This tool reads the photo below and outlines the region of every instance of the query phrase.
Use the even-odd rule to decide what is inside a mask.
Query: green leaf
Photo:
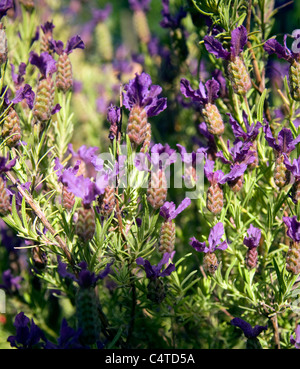
[[[266,90],[265,88],[261,95],[257,106],[257,121],[262,122],[263,122],[263,116],[264,108],[264,104],[267,92],[267,88]]]

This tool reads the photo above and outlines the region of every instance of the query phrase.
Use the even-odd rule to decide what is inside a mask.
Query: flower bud
[[[166,295],[166,288],[163,281],[161,279],[157,278],[156,279],[150,280],[148,286],[147,285],[148,290],[148,294],[147,295],[148,299],[155,303],[159,304],[165,299]]]
[[[239,57],[237,55],[233,60],[229,61],[227,67],[227,74],[234,92],[239,95],[244,96],[245,96],[251,87],[251,80],[243,60]]]
[[[59,55],[57,62],[56,84],[57,89],[62,91],[65,93],[72,88],[73,84],[72,65],[69,57],[67,53],[63,51],[63,53]]]
[[[154,209],[158,209],[159,208],[163,205],[166,200],[167,196],[167,182],[165,173],[163,169],[159,169],[151,172],[151,177],[147,191],[147,200]]]
[[[109,216],[112,212],[115,206],[115,188],[112,186],[107,186],[103,195],[99,198],[98,203],[99,201],[100,214],[104,216]]]
[[[256,268],[257,264],[258,255],[257,248],[255,247],[253,248],[249,248],[247,251],[246,257],[245,260],[246,266],[249,268],[247,269],[252,269]]]
[[[80,239],[84,241],[88,241],[92,239],[94,235],[95,231],[95,216],[93,208],[83,208],[83,207],[78,210],[78,217],[76,225],[76,233]]]
[[[159,248],[158,249],[161,254],[167,253],[171,253],[174,251],[175,243],[175,238],[176,234],[175,223],[172,221],[167,220],[165,221],[164,221],[161,227],[159,244]]]
[[[127,131],[127,135],[128,135],[131,142],[136,144],[137,145],[142,145],[145,140],[147,135],[147,131],[149,135],[149,130],[147,118],[147,114],[144,108],[139,107],[138,104],[131,109],[128,120]]]
[[[215,254],[216,253],[213,253],[207,252],[204,257],[203,260],[203,269],[208,273],[211,275],[213,275],[217,269],[219,263]]]
[[[289,183],[290,179],[290,173],[287,169],[284,163],[284,157],[285,156],[281,155],[277,157],[275,164],[274,180],[277,187],[282,188]]]
[[[222,210],[224,201],[223,198],[223,191],[221,185],[217,183],[212,183],[208,189],[207,194],[207,200],[206,202],[208,210],[215,215],[220,213]]]
[[[62,204],[65,209],[69,211],[71,211],[72,210],[75,203],[75,195],[67,190],[66,186],[63,186],[62,191]]]
[[[0,215],[4,216],[11,212],[10,198],[6,190],[5,182],[4,181],[2,177],[0,177]]]
[[[50,75],[46,78],[40,80],[37,89],[33,110],[33,114],[37,121],[43,122],[49,120],[51,117],[52,110],[53,108],[55,89],[54,83]]]
[[[289,69],[289,83],[290,91],[292,98],[296,101],[300,101],[300,63],[296,60],[294,59]]]
[[[150,41],[151,37],[147,19],[146,15],[143,10],[135,10],[133,14],[133,22],[136,33],[138,37],[142,42],[146,44]]]
[[[14,147],[21,138],[20,118],[19,117],[17,113],[12,106],[9,110],[7,115],[4,121],[1,134],[3,139],[5,140],[7,138],[6,144],[10,147]]]
[[[237,193],[242,189],[243,185],[244,177],[243,175],[239,177],[232,181],[228,181],[228,184],[231,189],[234,193]]]
[[[94,344],[99,338],[101,328],[101,324],[98,312],[98,303],[95,291],[93,287],[87,288],[80,287],[77,292],[76,297],[76,308],[77,324],[79,329],[82,329],[82,333],[80,337],[82,343],[90,345]]]
[[[292,241],[291,240],[289,249],[286,256],[286,267],[287,271],[288,271],[294,275],[296,275],[300,273],[300,242]]]
[[[207,128],[210,133],[216,135],[222,135],[224,132],[224,125],[223,120],[219,111],[216,105],[209,103],[205,105],[204,109],[202,109],[202,113],[204,120],[207,125]]]

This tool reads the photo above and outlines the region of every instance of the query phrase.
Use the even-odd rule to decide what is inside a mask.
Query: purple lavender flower
[[[151,0],[128,0],[130,7],[133,11],[142,11],[146,12],[149,11],[149,7],[151,2]]]
[[[140,74],[141,75],[136,74],[135,78],[129,81],[129,83],[125,85],[123,95],[123,104],[127,109],[131,110],[134,106],[138,106],[145,109],[148,117],[155,116],[165,110],[167,106],[167,98],[158,98],[158,95],[161,93],[162,89],[159,85],[152,85],[152,81],[150,76],[144,72]]]
[[[245,245],[250,249],[258,247],[260,241],[261,235],[261,229],[254,227],[251,223],[250,226],[248,230],[247,229],[248,237],[245,237],[243,243]]]
[[[176,28],[181,28],[181,23],[182,19],[186,17],[187,13],[184,9],[183,7],[180,7],[177,12],[173,15],[172,13],[171,15],[170,9],[169,0],[162,0],[162,4],[163,8],[161,12],[161,13],[163,17],[162,21],[160,23],[161,27],[165,28],[169,28],[173,30],[178,29]]]
[[[44,52],[39,55],[33,51],[30,52],[29,61],[30,63],[38,68],[42,76],[42,78],[46,78],[49,75],[51,75],[56,72],[56,62],[54,58],[49,54],[46,52]]]
[[[296,181],[300,181],[300,157],[299,155],[298,159],[293,159],[292,164],[290,162],[288,155],[285,153],[283,153],[284,157],[284,163],[286,167],[293,175]]]
[[[295,339],[293,335],[290,336],[290,343],[295,346],[296,349],[300,349],[300,324],[298,324],[295,330]]]
[[[189,198],[185,198],[179,205],[176,209],[174,202],[165,202],[163,206],[160,209],[160,214],[165,220],[170,221],[176,218],[178,214],[179,214],[188,207],[191,203],[191,199]]]
[[[223,184],[227,181],[223,178],[225,178],[225,175],[222,170],[220,170],[214,171],[215,162],[214,161],[207,158],[204,167],[204,173],[208,180],[211,184]]]
[[[160,168],[160,169],[165,168],[176,162],[177,158],[176,150],[170,148],[169,144],[161,145],[163,144],[159,143],[152,146],[151,151],[151,158],[150,160],[155,169]],[[150,155],[146,155],[149,157]]]
[[[110,124],[109,135],[109,139],[112,140],[117,136],[119,124],[121,119],[121,111],[120,107],[111,104],[107,110],[107,119]]]
[[[53,30],[55,27],[55,26],[52,21],[46,21],[45,23],[41,25],[41,28],[44,34],[48,34],[52,35],[53,31]]]
[[[239,123],[234,119],[230,113],[226,113],[229,117],[229,122],[232,128],[234,134],[236,138],[241,139],[245,142],[253,142],[257,136],[262,125],[260,122],[252,123],[250,126],[247,115],[244,110],[243,112],[243,119],[246,129],[246,133],[243,129]]]
[[[43,348],[47,340],[42,330],[35,324],[33,319],[30,321],[28,317],[23,313],[25,312],[21,312],[15,317],[14,326],[16,329],[16,336],[9,336],[7,340],[10,343],[11,347],[14,347],[18,349],[24,349]],[[44,340],[44,343],[40,342]]]
[[[110,272],[110,268],[113,263],[107,263],[107,264],[103,271],[102,271],[97,274],[93,272],[91,272],[87,269],[88,267],[87,263],[83,261],[78,264],[78,266],[80,270],[77,277],[72,273],[67,270],[68,266],[67,264],[60,261],[59,260],[58,267],[58,272],[61,277],[70,279],[78,283],[79,286],[83,288],[87,288],[94,287],[98,281],[98,280],[102,279],[107,276]]]
[[[103,9],[95,8],[92,10],[93,18],[93,22],[95,25],[100,22],[105,22],[108,18],[110,15],[112,11],[112,5],[109,3],[107,3]]]
[[[221,242],[221,239],[224,234],[224,227],[222,222],[218,222],[211,230],[208,239],[208,246],[206,246],[206,242],[200,242],[194,237],[190,238],[190,244],[197,252],[211,253],[215,252],[217,250],[223,250],[227,249],[228,245],[226,241]]]
[[[267,123],[264,127],[263,129],[265,134],[265,138],[269,145],[271,147],[280,155],[284,153],[287,154],[291,153],[296,147],[296,146],[300,141],[300,135],[298,136],[294,139],[293,135],[290,129],[286,128],[283,128],[278,134],[277,141],[274,137],[270,128],[269,124]]]
[[[276,54],[279,59],[283,59],[291,63],[295,60],[299,59],[298,58],[299,53],[295,53],[290,50],[286,45],[287,35],[284,35],[284,37],[283,41],[284,45],[282,46],[277,40],[273,38],[266,41],[264,45],[264,49],[269,55],[274,54]]]
[[[243,332],[246,338],[251,339],[257,338],[258,335],[263,331],[268,329],[268,328],[267,324],[266,326],[255,325],[254,328],[247,322],[241,318],[235,318],[230,321],[231,325],[235,326],[241,329],[242,329]]]
[[[300,241],[300,222],[297,221],[297,216],[292,216],[294,217],[283,217],[283,221],[287,227],[287,234],[293,241],[298,242]]]
[[[283,59],[290,64],[289,71],[289,86],[291,95],[294,100],[300,101],[300,90],[298,81],[300,64],[299,63],[299,58],[300,52],[294,52],[289,49],[286,44],[287,35],[285,35],[283,41],[283,46],[275,39],[271,39],[267,40],[264,46],[265,51],[269,54],[276,54],[278,58]]]
[[[252,86],[250,77],[241,55],[243,51],[243,49],[247,42],[247,31],[245,27],[241,25],[235,29],[231,33],[231,41],[230,52],[223,47],[222,43],[212,36],[204,36],[204,44],[208,52],[212,53],[216,58],[221,58],[225,60],[226,71],[232,87],[234,92],[239,95],[245,96],[251,87]]]
[[[214,79],[208,80],[204,85],[201,80],[199,83],[199,87],[196,91],[192,88],[190,82],[186,79],[182,78],[180,82],[180,91],[186,98],[190,98],[194,102],[196,102],[203,106],[209,103],[213,103],[218,97],[219,90],[221,85]]]
[[[222,43],[212,36],[204,36],[204,44],[208,52],[212,53],[216,58],[221,58],[227,60],[233,60],[237,57],[242,53],[243,49],[247,42],[247,29],[242,25],[232,31],[231,36],[231,44],[230,51],[224,49]]]
[[[15,73],[15,67],[12,63],[10,64],[11,68],[11,73],[12,79],[16,88],[20,87],[24,82],[24,76],[26,73],[26,67],[27,67],[26,63],[22,62],[19,65],[18,73]]]
[[[0,283],[0,288],[2,288],[8,293],[13,293],[17,291],[21,288],[20,282],[21,282],[23,278],[20,276],[13,276],[11,270],[9,269],[5,271],[4,271],[2,275],[2,279],[3,283],[1,285]]]
[[[143,266],[146,273],[146,277],[151,280],[155,280],[159,278],[160,277],[165,277],[170,275],[176,269],[175,264],[171,263],[169,263],[171,256],[171,254],[167,253],[165,253],[162,258],[160,262],[156,265],[151,265],[149,261],[141,257],[137,258],[136,261],[137,264]],[[169,265],[164,269],[163,270],[163,265],[164,265],[167,264]]]
[[[2,17],[6,15],[7,11],[12,8],[13,8],[14,4],[13,5],[13,0],[2,0],[0,3],[0,19],[2,19]]]
[[[6,172],[11,170],[14,165],[15,165],[17,158],[18,157],[16,157],[10,161],[9,160],[9,154],[8,152],[7,157],[0,157],[0,173]]]
[[[64,53],[68,54],[68,55],[78,48],[80,49],[84,49],[85,47],[84,43],[80,37],[79,35],[75,35],[68,40],[65,48],[64,49],[64,44],[62,41],[58,40],[59,41],[54,40],[50,40],[50,46],[58,55],[62,55]]]
[[[81,349],[89,347],[84,345],[80,342],[80,338],[82,333],[82,329],[80,328],[76,330],[69,326],[65,318],[62,321],[60,329],[60,334],[57,340],[57,344],[55,344],[49,341],[45,344],[45,349]]]
[[[12,100],[10,100],[11,90],[7,90],[4,96],[4,100],[6,105],[8,106],[10,105],[14,105],[24,100],[26,100],[26,102],[29,108],[32,109],[34,104],[35,94],[32,88],[29,84],[24,84],[26,85],[22,86],[16,91],[15,96]]]

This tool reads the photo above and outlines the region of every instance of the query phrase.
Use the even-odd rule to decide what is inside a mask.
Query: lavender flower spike
[[[289,71],[289,85],[290,91],[292,98],[296,101],[300,101],[300,89],[299,85],[300,77],[300,67],[299,58],[300,52],[295,53],[288,48],[286,44],[287,35],[285,35],[283,41],[283,46],[275,39],[268,39],[264,45],[264,49],[269,55],[276,54],[278,58],[283,59],[290,64]]]
[[[213,160],[207,159],[204,166],[204,171],[205,175],[210,183],[207,193],[207,198],[206,203],[208,210],[214,214],[219,214],[222,210],[224,202],[223,197],[224,199],[222,187],[222,184],[225,183],[224,178],[225,176],[222,170],[214,171],[214,167],[215,163]]]
[[[255,228],[251,223],[250,226],[248,230],[247,229],[248,235],[249,236],[244,238],[243,244],[248,247],[248,248],[245,260],[246,264],[249,269],[251,269],[255,268],[257,264],[258,256],[257,248],[259,244],[261,237],[261,230],[257,228]]]
[[[283,217],[283,221],[287,228],[287,235],[291,238],[292,242],[290,242],[289,249],[286,255],[286,269],[294,275],[300,274],[300,222],[297,221],[297,216],[292,217]]]
[[[158,98],[158,95],[161,93],[162,89],[159,85],[152,85],[152,81],[150,76],[144,72],[140,74],[141,75],[136,74],[135,78],[129,81],[129,83],[124,87],[123,100],[123,104],[127,109],[131,110],[137,106],[144,109],[146,112],[148,117],[155,116],[165,110],[167,106],[167,98]]]
[[[241,25],[235,29],[231,33],[231,44],[230,51],[226,50],[223,46],[221,42],[216,39],[212,36],[204,36],[204,44],[208,52],[212,53],[216,58],[220,58],[224,59],[229,79],[235,93],[244,96],[248,92],[251,87],[251,81],[245,65],[243,60],[241,56],[243,49],[247,42],[247,31],[245,27]]]
[[[277,141],[274,137],[268,124],[264,128],[265,138],[271,148],[272,147],[276,152],[276,157],[274,179],[277,187],[282,188],[289,183],[290,179],[290,173],[287,169],[285,165],[285,154],[288,156],[296,147],[296,146],[300,141],[300,135],[294,139],[293,135],[290,129],[284,127],[280,132],[279,131]]]
[[[194,237],[193,236],[190,240],[190,244],[196,251],[201,252],[208,253],[212,253],[216,251],[216,249],[220,250],[224,250],[227,249],[228,245],[226,241],[221,242],[221,239],[224,234],[224,227],[222,222],[218,222],[211,230],[209,235],[208,242],[208,247],[206,246],[206,242],[200,242]]]
[[[181,93],[187,98],[189,98],[194,102],[199,103],[201,107],[201,112],[208,127],[208,131],[212,134],[221,135],[224,131],[224,124],[221,116],[217,107],[214,103],[218,96],[220,85],[217,81],[213,79],[209,80],[204,85],[200,80],[199,87],[197,90],[192,89],[190,82],[186,79],[181,79],[180,86]]]

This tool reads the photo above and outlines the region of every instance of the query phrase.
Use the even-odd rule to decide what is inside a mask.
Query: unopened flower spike
[[[5,104],[8,109],[7,114],[3,123],[1,135],[4,140],[9,147],[13,147],[17,145],[21,138],[21,127],[19,115],[15,109],[16,104],[24,101],[31,110],[33,108],[33,104],[35,97],[35,95],[30,85],[25,84],[16,91],[15,96],[11,101],[10,99],[11,91],[7,89],[4,96],[4,100]]]
[[[217,58],[222,58],[225,62],[226,72],[229,79],[232,87],[235,93],[244,97],[251,87],[251,80],[241,55],[245,46],[247,42],[248,37],[246,28],[242,25],[233,30],[231,33],[231,42],[230,51],[226,50],[223,46],[221,42],[212,36],[204,36],[204,44],[208,52],[212,54]]]
[[[55,51],[58,55],[57,65],[56,84],[57,88],[65,93],[72,88],[73,84],[73,80],[72,65],[68,54],[72,53],[76,49],[84,49],[85,47],[84,43],[78,34],[70,38],[67,43],[65,49],[63,42],[59,40],[60,41],[51,40],[49,41],[51,49]]]
[[[257,248],[259,245],[261,237],[261,229],[254,227],[251,223],[250,226],[248,230],[247,229],[248,236],[244,237],[243,244],[248,248],[245,260],[246,264],[249,269],[253,269],[257,266],[257,262],[258,256]]]
[[[208,247],[206,242],[202,242],[198,241],[195,237],[190,238],[190,244],[196,251],[205,253],[203,260],[203,266],[204,270],[210,274],[214,274],[218,267],[219,263],[215,254],[215,250],[226,250],[228,246],[227,241],[220,241],[224,234],[224,227],[222,222],[218,222],[211,230],[208,239]]]
[[[224,203],[224,198],[222,186],[226,181],[225,179],[224,181],[225,175],[222,170],[214,171],[215,162],[206,157],[206,161],[204,167],[204,173],[206,177],[210,183],[210,185],[207,191],[207,197],[206,204],[209,211],[215,215],[220,213],[222,211]]]
[[[130,112],[128,120],[127,133],[132,143],[139,145],[143,144],[151,127],[148,121],[148,117],[156,116],[167,108],[167,98],[158,97],[162,91],[161,87],[157,85],[152,85],[152,81],[150,76],[144,72],[140,74],[136,74],[135,78],[129,81],[129,83],[124,86],[123,99],[123,104]]]
[[[29,62],[34,65],[38,68],[40,72],[40,76],[37,88],[33,110],[33,114],[37,122],[44,122],[49,120],[53,114],[54,114],[60,109],[60,105],[58,103],[55,107],[54,104],[55,89],[54,82],[51,76],[57,71],[56,62],[52,56],[46,52],[44,52],[39,55],[32,50],[29,57]]]
[[[264,45],[264,49],[269,55],[276,54],[278,58],[282,59],[286,61],[290,64],[289,71],[289,87],[292,98],[296,101],[300,101],[300,67],[299,58],[300,52],[294,52],[288,48],[286,43],[287,39],[287,35],[284,35],[283,42],[283,46],[274,38],[267,40]]]
[[[55,27],[55,26],[52,21],[46,21],[45,23],[41,25],[41,27],[43,34],[41,40],[41,53],[44,52],[51,54],[53,51],[50,46],[50,42],[53,38],[53,30]]]
[[[163,254],[161,261],[157,265],[153,265],[147,260],[141,257],[137,258],[136,261],[137,265],[143,266],[146,273],[146,277],[149,279],[148,288],[148,292],[147,297],[152,301],[159,304],[163,301],[166,296],[167,291],[164,283],[161,278],[168,276],[174,271],[176,270],[175,264],[170,262],[171,258],[171,254],[167,252]],[[165,268],[162,266],[167,265]]]
[[[201,113],[207,125],[208,130],[211,134],[218,135],[222,135],[224,132],[224,125],[223,120],[219,111],[217,107],[214,102],[218,97],[220,86],[218,82],[213,79],[209,80],[204,84],[200,81],[198,90],[194,90],[188,80],[183,78],[180,82],[180,91],[186,98],[190,98],[194,102],[200,104],[201,108]]]
[[[291,239],[288,251],[286,255],[286,269],[294,275],[300,274],[300,223],[297,219],[297,215],[292,217],[283,217],[283,221],[287,228],[287,234]]]
[[[230,324],[241,329],[247,339],[247,349],[260,349],[262,348],[260,343],[258,339],[257,338],[260,333],[268,329],[268,325],[264,326],[256,325],[253,328],[250,323],[247,322],[241,318],[233,318],[230,322]]]
[[[277,187],[281,188],[288,184],[290,180],[290,171],[288,171],[285,165],[285,155],[289,157],[290,153],[296,148],[296,146],[300,141],[300,134],[294,139],[293,135],[290,129],[286,128],[281,129],[278,134],[277,139],[273,136],[271,129],[268,123],[263,128],[265,134],[265,138],[269,145],[274,150],[276,157],[275,165],[274,180]]]

